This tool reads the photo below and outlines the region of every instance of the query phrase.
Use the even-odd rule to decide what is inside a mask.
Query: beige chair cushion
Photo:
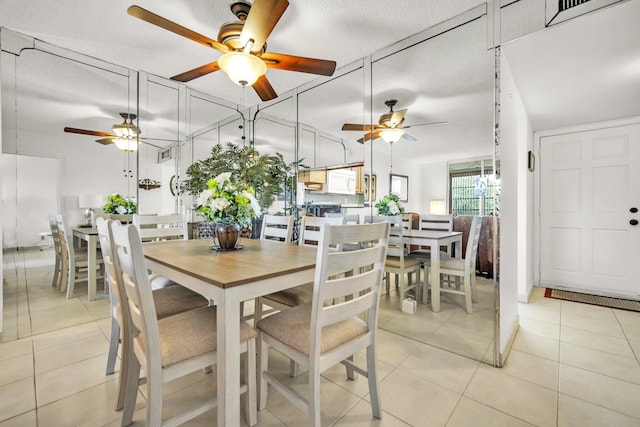
[[[309,283],[285,290],[277,292],[264,296],[265,299],[274,301],[290,307],[294,307],[303,304],[309,304],[312,302],[313,294],[313,283]]]
[[[201,295],[179,285],[175,285],[155,290],[152,293],[156,309],[156,314],[159,319],[175,314],[201,307],[206,307],[209,301]]]
[[[257,324],[257,328],[279,341],[306,355],[309,355],[311,311],[311,304],[304,304],[275,314],[262,319]],[[354,317],[335,324],[323,327],[320,352],[323,354],[347,342],[367,333],[368,329],[366,323],[360,318]]]
[[[158,324],[161,341],[161,353],[163,369],[174,364],[209,352],[216,351],[217,347],[216,307],[203,307],[163,318],[158,320]],[[257,332],[243,320],[240,325],[240,342],[257,337]],[[140,333],[138,338],[144,346],[144,337]]]
[[[400,258],[398,257],[388,256],[385,262],[385,266],[390,267],[399,268],[401,267],[400,262]],[[410,258],[407,255],[404,259],[404,268],[409,269],[413,267],[417,267],[421,261],[417,259]]]

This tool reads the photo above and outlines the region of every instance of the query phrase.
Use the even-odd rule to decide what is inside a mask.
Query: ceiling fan
[[[138,139],[143,143],[159,149],[164,148],[147,141],[151,140],[176,142],[172,140],[154,138],[137,138],[141,131],[133,122],[137,116],[129,113],[119,113],[123,119],[122,123],[113,125],[112,129],[112,133],[106,132],[82,129],[70,127],[65,127],[63,132],[103,137],[95,141],[101,144],[106,145],[114,143],[121,151],[136,151]]]
[[[266,52],[266,40],[289,5],[288,0],[255,0],[252,4],[245,0],[231,1],[230,10],[239,20],[221,25],[218,35],[218,40],[214,40],[135,5],[128,8],[127,12],[133,16],[155,25],[222,52],[222,56],[216,61],[171,77],[172,80],[186,82],[222,69],[234,83],[243,86],[252,86],[262,101],[266,101],[276,98],[277,94],[264,74],[268,68],[287,70],[329,76],[334,73],[336,65],[335,61],[310,58]]]
[[[403,138],[408,141],[416,141],[416,139],[403,130],[412,126],[402,126],[408,109],[403,109],[398,111],[394,111],[393,107],[397,104],[397,100],[393,99],[385,101],[385,105],[389,107],[390,111],[381,115],[378,124],[374,125],[364,124],[357,124],[345,123],[342,127],[342,131],[363,131],[367,132],[363,137],[357,140],[360,144],[380,137],[387,143],[392,144]],[[426,123],[413,125],[414,127],[419,126],[448,123],[445,121]]]

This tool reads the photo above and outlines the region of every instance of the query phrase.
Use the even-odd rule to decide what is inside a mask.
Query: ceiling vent
[[[591,0],[560,0],[558,1],[559,5],[559,12],[562,12],[585,3],[589,2]]]

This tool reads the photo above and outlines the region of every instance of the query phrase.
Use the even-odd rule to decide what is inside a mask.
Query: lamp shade
[[[435,199],[430,201],[430,214],[435,215],[444,215],[445,213],[445,205],[444,200],[440,199]]]
[[[79,208],[87,209],[92,208],[97,208],[102,207],[104,203],[104,199],[102,195],[98,194],[82,194],[78,196],[78,202]]]
[[[241,86],[253,85],[257,79],[265,74],[267,68],[265,63],[258,57],[249,53],[239,52],[230,52],[221,56],[218,60],[218,65],[228,76],[233,82]]]
[[[123,151],[129,152],[133,151],[137,151],[138,146],[137,141],[134,136],[133,138],[129,137],[119,137],[112,140],[118,148]]]
[[[380,135],[384,141],[390,144],[394,144],[393,143],[398,141],[404,134],[405,133],[403,129],[397,128],[388,128],[390,129],[385,129],[381,131]]]

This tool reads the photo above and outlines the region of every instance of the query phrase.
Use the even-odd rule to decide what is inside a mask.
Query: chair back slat
[[[262,219],[262,225],[260,239],[263,240],[270,240],[282,242],[288,244],[292,242],[294,218],[291,214],[287,216],[264,215]]]
[[[117,258],[114,253],[112,243],[113,238],[111,229],[113,224],[121,225],[118,220],[105,219],[99,216],[96,220],[96,226],[98,233],[102,255],[105,265],[107,282],[109,286],[111,297],[116,299],[112,304],[115,307],[123,301],[123,292],[121,276],[121,269]]]
[[[137,229],[134,225],[124,225],[112,224],[113,250],[117,255],[122,273],[122,286],[125,292],[129,313],[131,317],[134,347],[143,351],[148,355],[154,352],[160,352],[160,340],[155,307],[143,252],[141,239]]]
[[[420,215],[419,225],[418,229],[421,230],[448,231],[453,231],[453,215],[426,215]]]
[[[139,235],[143,241],[155,241],[173,239],[188,239],[187,229],[185,220],[183,216],[178,214],[164,215],[145,215],[133,214],[133,224],[138,230]]]
[[[376,328],[380,293],[390,227],[387,222],[358,225],[336,225],[326,224],[321,227],[316,263],[311,324],[310,354],[319,354],[322,330],[322,326],[335,323],[351,317],[364,314],[370,335],[374,333]],[[339,248],[346,243],[357,243],[361,249],[347,252],[335,251],[335,247]],[[350,276],[334,275],[336,271],[350,270]],[[339,303],[325,304],[328,300],[339,299]],[[345,259],[350,262],[347,266]]]
[[[467,271],[475,271],[476,258],[479,242],[481,232],[482,222],[482,216],[473,216],[472,222],[467,243],[465,257],[465,262]]]
[[[323,224],[340,225],[344,223],[344,216],[334,217],[321,217],[303,216],[301,220],[299,234],[299,239],[298,244],[302,246],[317,246],[321,236],[321,227]]]

